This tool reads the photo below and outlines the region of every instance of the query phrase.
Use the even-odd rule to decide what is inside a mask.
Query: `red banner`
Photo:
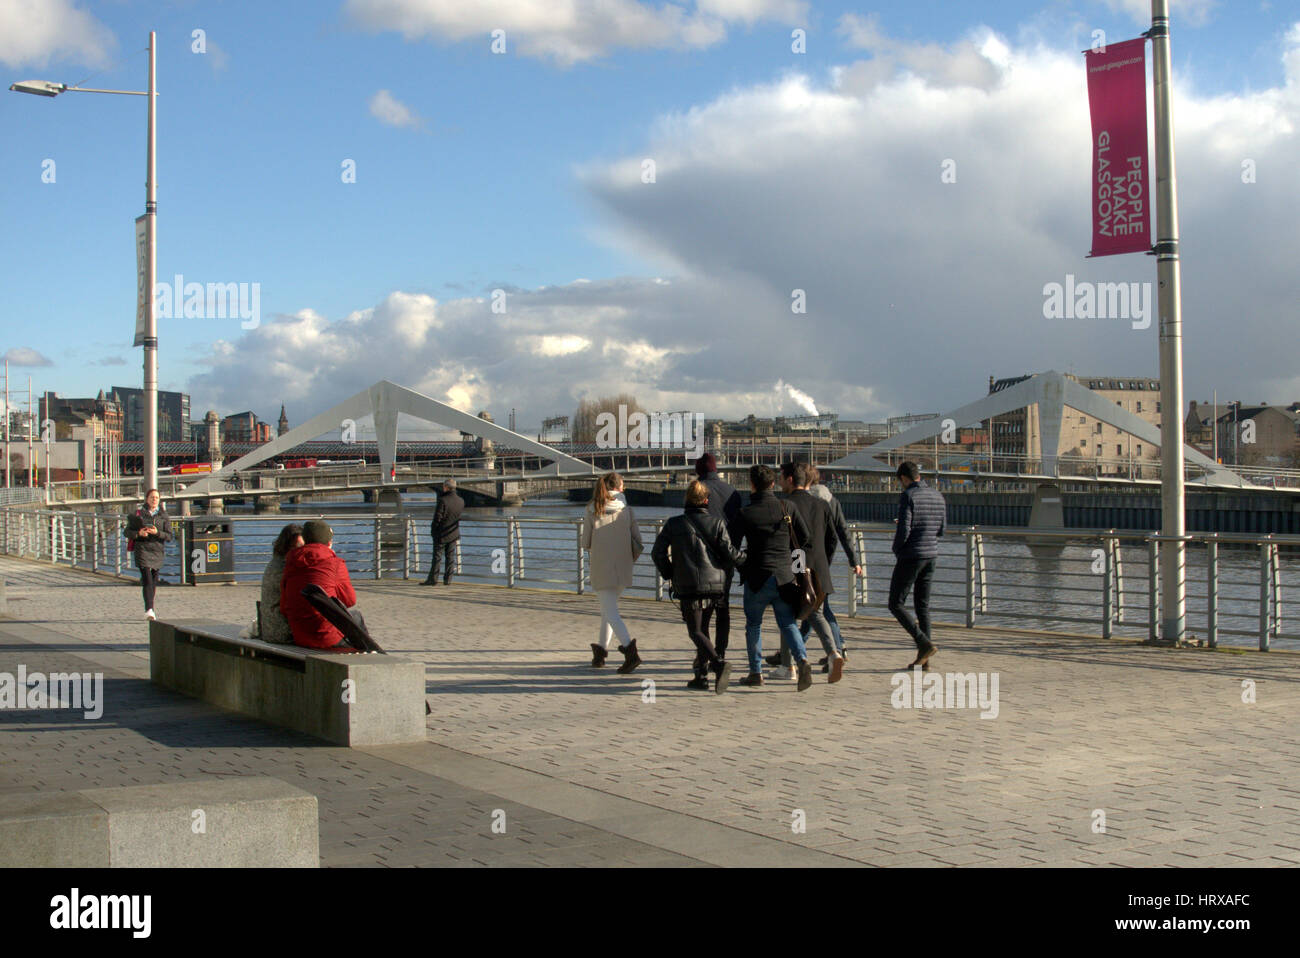
[[[1147,117],[1145,41],[1144,37],[1108,46],[1102,51],[1088,51],[1086,57],[1093,140],[1093,233],[1091,257],[1149,251],[1154,243],[1150,230],[1151,192]]]

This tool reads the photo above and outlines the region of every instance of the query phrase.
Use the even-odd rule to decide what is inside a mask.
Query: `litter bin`
[[[187,521],[182,567],[185,584],[235,583],[234,556],[234,541],[231,523],[198,519]]]

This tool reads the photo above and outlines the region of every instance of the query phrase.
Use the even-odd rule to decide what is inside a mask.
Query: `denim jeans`
[[[843,641],[837,619],[830,606],[830,596],[826,596],[819,610],[830,629],[833,638],[836,651],[842,653],[844,649]],[[811,617],[801,625],[801,634],[805,642],[814,625],[813,618]]]
[[[792,655],[798,663],[806,659],[805,648],[794,613],[780,596],[775,576],[770,576],[761,589],[754,591],[746,581],[744,586],[743,603],[746,620],[746,641],[750,673],[762,674],[763,662],[761,644],[761,630],[764,611],[769,605],[773,608],[779,629]]]

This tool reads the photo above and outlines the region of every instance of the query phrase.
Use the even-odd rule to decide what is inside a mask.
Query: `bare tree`
[[[620,405],[624,409],[623,414],[624,420],[634,412],[645,412],[634,396],[627,394],[620,394],[616,396],[581,400],[574,415],[572,435],[573,441],[590,443],[596,440],[598,429],[597,417],[603,413],[609,413],[618,420],[620,413]]]

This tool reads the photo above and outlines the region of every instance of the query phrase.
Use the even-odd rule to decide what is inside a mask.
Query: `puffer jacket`
[[[938,538],[943,536],[946,524],[946,504],[941,494],[922,480],[918,480],[900,494],[898,519],[892,550],[899,560],[920,560],[934,558],[938,555]]]
[[[683,514],[669,519],[657,537],[652,550],[652,559],[662,579],[671,581],[673,593],[680,599],[724,594],[727,572],[745,562],[745,554],[734,547],[723,520],[714,515],[704,506],[688,506]]]
[[[165,557],[165,543],[173,539],[173,534],[170,520],[160,505],[158,511],[149,516],[143,506],[128,519],[124,534],[126,538],[134,543],[131,551],[137,568],[162,569]],[[157,535],[143,535],[141,530],[151,525],[157,529]]]

